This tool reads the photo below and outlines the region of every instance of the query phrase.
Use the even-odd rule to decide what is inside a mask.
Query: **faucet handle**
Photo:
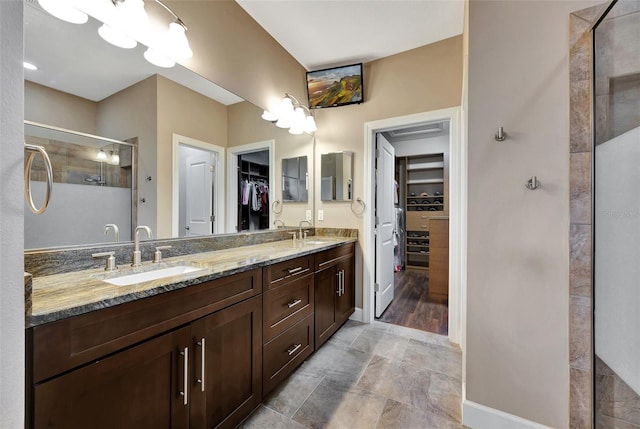
[[[165,250],[171,249],[172,247],[171,245],[167,245],[165,246],[160,246],[156,247],[156,250],[154,254],[154,258],[153,263],[154,263],[158,264],[162,262],[162,251]]]
[[[290,235],[292,235],[292,238],[294,246],[295,246],[296,242],[297,232],[289,232]]]
[[[106,264],[105,271],[113,271],[118,269],[114,254],[115,254],[114,250],[109,252],[103,252],[92,254],[93,259],[94,258],[106,258]]]

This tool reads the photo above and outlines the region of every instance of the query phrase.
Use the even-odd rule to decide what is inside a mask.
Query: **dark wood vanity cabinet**
[[[313,256],[309,255],[273,265],[265,268],[263,302],[264,316],[263,339],[264,346],[263,353],[263,395],[266,395],[298,367],[314,350],[314,291]]]
[[[355,295],[354,272],[355,258],[354,251],[356,246],[352,243],[316,254],[315,259],[315,285],[314,289],[315,305],[315,347],[319,347],[331,337],[346,321],[355,310]]]
[[[29,363],[27,376],[31,389],[28,399],[27,427],[39,428],[199,428],[234,427],[262,401],[262,270],[258,269],[182,289],[33,328],[27,335],[28,353],[34,359]],[[139,332],[147,333],[145,339],[139,342]]]

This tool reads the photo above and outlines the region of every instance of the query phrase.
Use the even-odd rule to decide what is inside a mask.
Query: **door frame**
[[[374,212],[375,190],[374,184],[375,164],[375,134],[397,128],[441,120],[450,120],[449,161],[449,211],[450,215],[449,242],[449,303],[448,310],[449,318],[448,335],[451,342],[458,344],[462,342],[466,309],[466,289],[467,285],[466,266],[467,222],[467,148],[461,138],[461,107],[449,108],[368,122],[364,124],[365,139],[364,144],[364,196],[372,203],[366,206],[363,218],[362,254],[363,258],[363,321],[370,324],[374,319],[374,295],[375,261]]]
[[[228,148],[227,169],[229,173],[227,183],[227,192],[228,196],[227,207],[227,222],[226,233],[233,233],[238,232],[236,229],[236,223],[238,215],[237,210],[238,195],[237,191],[238,185],[238,178],[236,173],[238,166],[238,155],[267,150],[269,153],[269,190],[268,194],[270,203],[269,212],[269,218],[272,219],[273,215],[271,204],[274,200],[275,196],[275,152],[274,150],[275,140],[272,139]],[[269,229],[275,228],[270,224]]]
[[[199,149],[208,151],[216,154],[215,170],[214,175],[214,197],[213,202],[214,206],[213,213],[215,217],[213,234],[219,234],[224,232],[224,228],[225,222],[224,217],[225,211],[223,208],[225,204],[225,167],[224,163],[225,155],[225,148],[212,144],[174,133],[172,136],[172,237],[179,237],[179,171],[180,161],[179,148],[181,144]]]

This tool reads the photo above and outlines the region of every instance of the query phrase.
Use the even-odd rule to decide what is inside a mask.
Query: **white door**
[[[213,208],[212,204],[213,198],[213,154],[206,151],[199,151],[186,159],[186,236],[203,235],[208,235],[213,233]]]
[[[394,298],[394,228],[395,222],[394,187],[395,152],[393,146],[380,134],[376,134],[377,149],[376,154],[376,231],[375,250],[376,254],[375,261],[375,316],[379,318]]]

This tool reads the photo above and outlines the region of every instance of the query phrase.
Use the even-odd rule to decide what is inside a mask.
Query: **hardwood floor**
[[[403,270],[395,273],[395,284],[394,299],[386,310],[378,320],[385,322],[443,335],[448,335],[448,305],[446,297],[428,296],[428,275],[420,271]]]

